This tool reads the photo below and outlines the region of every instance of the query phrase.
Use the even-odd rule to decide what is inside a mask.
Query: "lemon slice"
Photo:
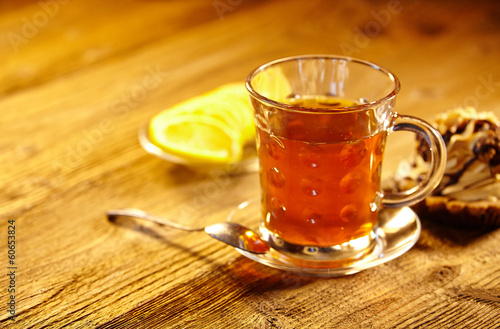
[[[229,127],[231,127],[236,130],[239,130],[243,128],[238,112],[231,112],[231,103],[211,96],[204,96],[190,99],[190,100],[177,105],[168,110],[169,114],[166,118],[173,118],[177,116],[181,116],[187,114],[204,117],[210,117],[224,123]]]
[[[245,86],[243,83],[230,83],[217,88],[208,94],[213,94],[217,95],[226,96],[237,98],[243,102],[247,107],[252,114],[252,109],[249,96]]]
[[[255,129],[253,125],[253,111],[244,85],[240,83],[232,83],[220,87],[205,94],[187,100],[159,113],[149,123],[149,136],[152,143],[166,152],[183,158],[192,163],[234,163],[241,159],[244,145],[255,138]]]
[[[253,110],[248,93],[244,85],[240,83],[231,83],[218,88],[206,96],[216,97],[220,101],[225,103],[224,110],[231,112],[231,115],[236,115],[241,127],[243,135],[243,139],[247,141],[255,139],[254,115]]]
[[[149,135],[152,143],[160,147],[164,150],[172,154],[186,159],[192,162],[225,163],[229,163],[236,162],[241,159],[242,152],[240,131],[232,128],[222,121],[214,117],[195,114],[173,114],[168,111],[164,111],[151,120],[149,128]]]

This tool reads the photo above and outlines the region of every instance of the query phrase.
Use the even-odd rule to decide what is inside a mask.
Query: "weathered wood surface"
[[[295,1],[199,0],[179,1],[141,1],[25,0],[0,3],[0,128],[0,175],[1,257],[3,273],[0,277],[0,326],[10,328],[196,328],[489,328],[500,327],[500,231],[466,231],[441,226],[422,219],[423,231],[417,246],[396,260],[358,274],[341,278],[309,278],[271,269],[244,258],[239,253],[201,233],[171,231],[152,236],[108,223],[103,215],[108,208],[135,207],[193,224],[223,220],[236,204],[259,194],[256,174],[217,177],[194,173],[147,155],[137,143],[137,131],[155,112],[230,81],[243,80],[250,69],[271,59],[306,53],[329,53],[361,57],[388,67],[400,77],[403,87],[398,103],[399,112],[430,120],[437,113],[459,105],[471,105],[500,114],[500,7],[497,1]],[[15,321],[9,319],[7,220],[14,220],[16,244]],[[394,139],[385,160],[387,169],[395,166],[408,145],[401,139]]]

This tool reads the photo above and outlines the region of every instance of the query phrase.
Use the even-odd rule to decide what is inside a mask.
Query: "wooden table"
[[[442,226],[422,218],[423,231],[417,245],[397,259],[354,275],[337,278],[316,278],[292,274],[260,265],[204,234],[171,230],[154,236],[109,223],[104,214],[110,208],[136,207],[192,225],[223,221],[236,204],[260,194],[256,172],[232,176],[218,176],[196,173],[146,154],[137,141],[138,129],[160,110],[228,82],[243,80],[251,69],[270,60],[286,56],[311,53],[326,53],[355,56],[376,62],[393,70],[403,82],[397,111],[431,120],[436,113],[467,104],[500,115],[500,7],[497,1],[445,1],[405,0],[337,2],[324,0],[295,1],[206,0],[167,1],[25,0],[0,3],[0,86],[1,134],[0,139],[1,223],[0,328],[463,328],[487,328],[500,327],[500,231],[463,230]],[[406,142],[391,140],[385,168],[397,166],[399,152],[410,148]],[[15,236],[14,260],[8,258],[7,236]],[[15,321],[9,318],[13,308]]]

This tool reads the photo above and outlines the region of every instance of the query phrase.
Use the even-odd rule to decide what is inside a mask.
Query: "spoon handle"
[[[137,209],[129,208],[121,209],[110,210],[106,211],[108,219],[112,222],[116,222],[117,218],[122,216],[126,217],[130,217],[142,219],[161,225],[186,231],[203,231],[205,228],[200,228],[185,226],[181,225],[153,215],[141,210]]]

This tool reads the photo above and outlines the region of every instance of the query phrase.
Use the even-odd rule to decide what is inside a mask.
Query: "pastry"
[[[420,216],[455,226],[483,228],[500,227],[500,122],[492,112],[478,112],[472,107],[454,109],[438,116],[435,120],[434,126],[443,137],[447,148],[447,163],[444,175],[439,185],[430,196],[413,207]],[[424,178],[427,169],[428,149],[425,141],[419,139],[417,149],[413,160],[408,163],[401,163],[393,180],[392,190],[402,191],[416,185]]]

